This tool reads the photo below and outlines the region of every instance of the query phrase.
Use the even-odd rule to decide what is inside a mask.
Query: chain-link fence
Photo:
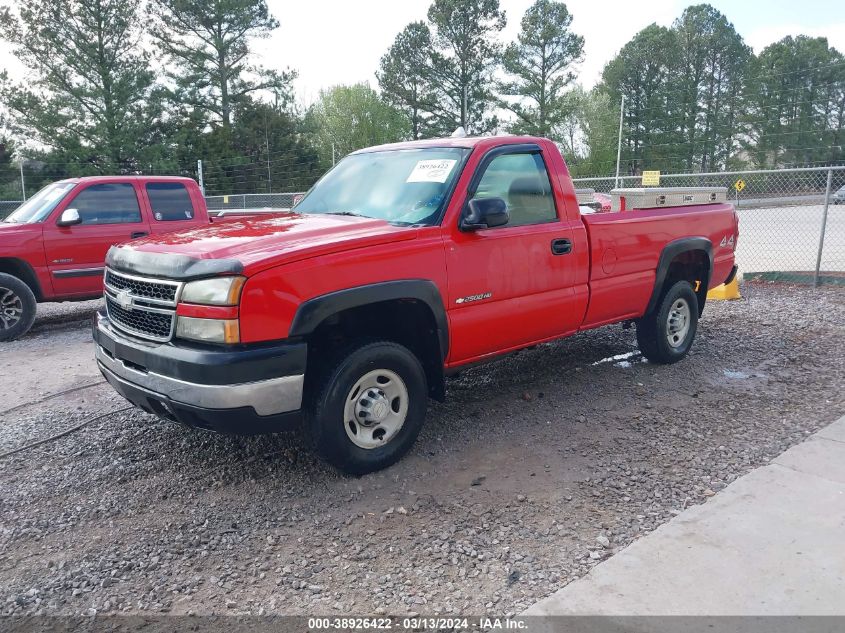
[[[736,206],[740,219],[740,237],[737,249],[737,258],[740,269],[746,275],[755,273],[820,271],[830,273],[845,273],[845,167],[809,168],[689,174],[665,174],[660,176],[660,187],[724,186],[728,188],[729,198]],[[627,176],[618,178],[575,178],[576,187],[590,188],[606,194],[616,187],[625,188],[640,187],[643,178]]]
[[[290,209],[297,200],[305,192],[290,192],[284,193],[244,194],[226,195],[206,196],[206,203],[210,211],[235,211],[247,209],[275,209],[279,210]]]
[[[738,263],[743,274],[810,272],[845,274],[845,167],[810,168],[687,174],[665,174],[660,177],[660,187],[724,186],[728,188],[730,200],[737,208],[740,219],[740,238],[737,251]],[[210,210],[271,209],[289,209],[301,192],[271,194],[254,194],[206,197]],[[618,179],[611,177],[574,179],[575,186],[606,194],[616,187],[641,187],[642,177],[623,176]]]
[[[4,218],[17,208],[23,202],[19,200],[13,200],[11,201],[0,201],[0,221]]]
[[[660,187],[724,186],[728,188],[730,198],[736,205],[740,218],[740,236],[736,257],[744,274],[761,273],[821,272],[845,279],[845,167],[812,168],[685,174],[663,174],[660,178]],[[264,209],[290,209],[302,193],[296,191],[283,193],[216,195],[206,197],[209,210],[219,212]],[[606,195],[616,187],[641,187],[642,177],[624,177],[575,178],[576,187],[594,189],[597,193]],[[0,218],[6,217],[21,201],[0,201]]]

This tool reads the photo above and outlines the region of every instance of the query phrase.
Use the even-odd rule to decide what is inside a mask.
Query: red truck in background
[[[395,463],[413,444],[425,417],[428,398],[444,399],[446,375],[513,351],[611,323],[635,322],[641,352],[653,363],[673,363],[688,354],[709,289],[732,278],[739,219],[717,190],[699,205],[694,194],[664,191],[649,207],[635,201],[650,195],[631,191],[622,211],[581,214],[566,164],[552,141],[532,136],[427,140],[363,149],[344,158],[312,188],[290,213],[267,219],[247,219],[127,243],[110,249],[107,259],[105,309],[92,326],[98,367],[116,390],[142,409],[190,426],[232,433],[275,432],[301,422],[320,453],[340,470],[361,474]],[[675,194],[681,206],[670,206]]]
[[[12,340],[26,333],[34,321],[37,302],[88,300],[102,297],[105,255],[112,245],[149,235],[200,227],[210,222],[204,198],[196,182],[186,177],[107,176],[70,179],[52,183],[38,192],[0,223],[0,341]]]

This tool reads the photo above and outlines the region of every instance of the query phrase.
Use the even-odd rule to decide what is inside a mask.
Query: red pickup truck
[[[105,255],[112,245],[148,235],[199,227],[210,222],[203,196],[195,181],[188,178],[139,176],[135,177],[86,177],[55,182],[41,190],[0,223],[0,341],[12,340],[26,333],[34,321],[37,302],[86,300],[102,297]]]
[[[445,398],[445,375],[522,348],[611,323],[635,322],[641,351],[652,362],[671,363],[685,357],[692,343],[708,290],[733,276],[738,219],[731,205],[721,202],[688,203],[699,193],[677,196],[684,206],[666,206],[678,191],[651,197],[654,208],[637,208],[635,192],[619,198],[625,210],[581,215],[567,167],[552,141],[530,137],[493,137],[417,141],[365,149],[347,156],[319,181],[289,213],[270,219],[249,219],[136,241],[110,249],[107,259],[105,309],[92,326],[99,369],[118,392],[144,410],[195,427],[233,433],[275,432],[301,422],[320,453],[341,470],[358,474],[386,467],[408,451],[421,429],[429,398]]]

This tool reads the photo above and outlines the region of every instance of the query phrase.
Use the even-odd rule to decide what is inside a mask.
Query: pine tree
[[[518,97],[518,101],[503,101],[502,105],[516,114],[517,120],[511,128],[513,132],[543,136],[547,135],[573,113],[564,98],[565,92],[575,78],[574,65],[582,59],[584,39],[570,30],[572,17],[564,3],[550,0],[537,0],[523,16],[517,42],[509,44],[503,56],[503,69],[515,79],[501,84],[499,90],[503,95]]]
[[[493,74],[501,59],[501,46],[495,38],[507,23],[505,13],[499,9],[499,0],[435,0],[428,12],[428,19],[433,29],[433,48],[431,64],[431,81],[438,98],[432,112],[435,125],[440,133],[450,133],[458,126],[463,126],[468,133],[475,134],[491,131],[499,124],[491,112],[496,101],[491,89],[494,85]]]
[[[169,64],[167,75],[176,84],[170,95],[177,101],[205,112],[212,121],[231,128],[233,111],[236,105],[247,97],[263,90],[287,96],[290,82],[296,75],[292,71],[276,72],[251,64],[253,40],[268,37],[280,24],[270,14],[265,0],[152,0],[152,14],[154,18],[152,33],[162,54]]]
[[[381,59],[377,77],[384,98],[393,105],[404,110],[410,121],[411,138],[425,137],[434,106],[434,97],[431,86],[431,63],[432,41],[430,29],[424,22],[415,22],[408,25],[396,37],[389,50]]]
[[[27,67],[28,75],[22,83],[3,82],[2,95],[16,131],[40,144],[54,149],[68,160],[84,162],[101,171],[132,168],[143,160],[149,146],[149,134],[161,114],[147,55],[141,51],[138,5],[124,0],[27,0],[18,6],[17,16],[8,6],[0,11],[0,35],[12,44],[16,55]]]

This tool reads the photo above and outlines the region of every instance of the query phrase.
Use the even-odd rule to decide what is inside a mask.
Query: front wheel
[[[670,287],[655,310],[643,316],[637,324],[637,338],[639,347],[643,355],[651,362],[665,364],[677,362],[687,355],[695,337],[699,315],[698,300],[691,284],[686,281],[678,281]]]
[[[9,274],[0,273],[0,342],[13,340],[23,335],[31,328],[36,316],[36,299],[31,289],[23,281]]]
[[[410,449],[419,433],[425,417],[428,392],[425,373],[419,359],[404,346],[388,341],[360,342],[348,349],[326,368],[322,383],[316,393],[307,429],[315,448],[329,462],[346,473],[358,475],[382,469],[396,462]]]

